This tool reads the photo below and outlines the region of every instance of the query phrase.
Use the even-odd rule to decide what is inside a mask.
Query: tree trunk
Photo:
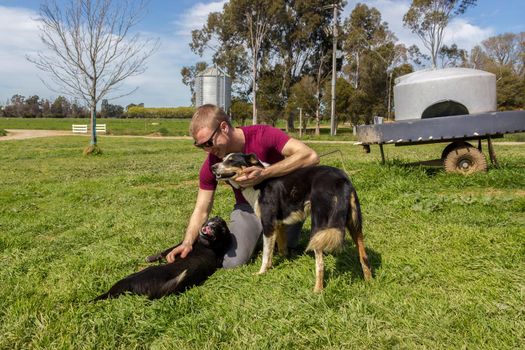
[[[97,144],[96,129],[96,102],[92,100],[91,105],[91,145],[95,145]]]
[[[257,93],[257,84],[256,80],[257,76],[257,67],[256,58],[254,58],[254,61],[252,67],[252,84],[253,102],[252,123],[254,125],[258,123],[257,116],[257,107],[256,103]]]
[[[289,116],[287,120],[286,127],[287,132],[291,132],[295,131],[294,120],[294,113],[292,112]]]
[[[320,119],[319,112],[320,114],[319,108],[317,108],[316,113],[316,122],[315,135],[318,136],[320,135]]]

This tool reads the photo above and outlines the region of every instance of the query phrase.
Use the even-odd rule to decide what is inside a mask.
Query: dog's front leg
[[[274,251],[276,236],[276,232],[272,232],[270,236],[264,235],[263,236],[263,251],[262,262],[261,267],[258,273],[257,272],[258,275],[263,274],[271,267],[272,263],[273,251]]]

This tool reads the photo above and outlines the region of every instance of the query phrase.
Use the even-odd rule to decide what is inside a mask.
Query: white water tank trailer
[[[496,92],[496,76],[491,73],[479,70],[463,68],[448,68],[444,69],[424,70],[401,76],[395,80],[394,94],[395,116],[396,121],[412,119],[423,119],[444,116],[473,114],[496,111],[497,107]]]
[[[496,79],[494,74],[478,70],[462,68],[443,69],[419,71],[397,78],[394,90],[395,114],[395,122],[356,126],[356,131],[359,142],[369,153],[371,144],[379,144],[382,162],[385,163],[384,145],[392,144],[396,146],[402,146],[445,142],[450,144],[442,151],[441,158],[431,163],[443,165],[446,171],[467,174],[488,169],[485,156],[482,152],[482,140],[487,140],[490,161],[496,166],[498,165],[493,145],[491,139],[501,137],[505,134],[525,132],[525,111],[521,110],[497,112]],[[475,140],[478,144],[477,148],[472,144]]]

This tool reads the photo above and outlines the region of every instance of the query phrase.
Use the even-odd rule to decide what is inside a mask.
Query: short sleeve
[[[212,165],[210,159],[210,157],[207,157],[205,161],[202,165],[199,174],[199,188],[205,190],[215,190],[217,186],[217,182],[211,171],[211,167]]]
[[[264,129],[263,134],[261,138],[262,146],[264,149],[268,149],[273,148],[276,152],[282,153],[282,150],[287,142],[288,142],[291,137],[281,130],[277,128],[272,127],[268,127]]]

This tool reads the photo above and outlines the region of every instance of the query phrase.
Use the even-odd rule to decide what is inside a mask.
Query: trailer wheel
[[[447,172],[454,172],[466,175],[471,174],[475,172],[487,170],[487,163],[483,153],[476,148],[468,145],[462,145],[450,151],[444,160],[444,167]]]
[[[469,142],[463,141],[455,141],[446,146],[442,153],[441,159],[444,161],[450,152],[456,148],[464,146],[473,147]]]

